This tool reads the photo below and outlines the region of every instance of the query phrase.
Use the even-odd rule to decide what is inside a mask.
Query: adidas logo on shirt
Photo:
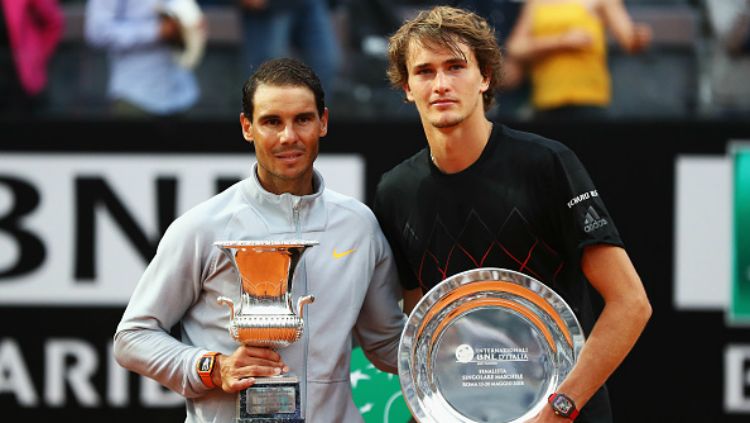
[[[584,231],[587,233],[598,229],[608,224],[607,220],[602,218],[595,209],[590,205],[585,215],[584,224]]]

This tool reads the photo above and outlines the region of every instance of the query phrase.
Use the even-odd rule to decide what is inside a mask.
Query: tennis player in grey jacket
[[[244,139],[254,144],[257,160],[251,176],[192,209],[176,220],[166,231],[155,256],[139,282],[115,334],[115,354],[118,364],[154,379],[187,398],[187,422],[232,422],[236,417],[237,393],[255,383],[255,378],[291,371],[301,377],[302,407],[308,423],[356,422],[363,421],[352,400],[348,369],[353,335],[369,358],[379,369],[395,373],[397,347],[405,318],[398,304],[401,294],[390,249],[371,211],[358,201],[326,189],[321,175],[312,167],[318,152],[319,138],[327,134],[328,113],[319,80],[309,67],[294,59],[278,59],[264,63],[243,87],[243,112],[240,118]],[[294,278],[305,282],[295,285],[294,297],[306,293],[315,295],[315,304],[305,308],[305,331],[302,339],[279,351],[239,345],[228,334],[229,310],[216,302],[221,295],[238,301],[238,281],[227,258],[212,243],[223,240],[281,240],[285,239],[314,239],[320,243],[304,253]],[[196,366],[200,359],[210,353],[217,353],[209,381],[200,379]],[[169,329],[180,322],[181,341],[170,336]]]

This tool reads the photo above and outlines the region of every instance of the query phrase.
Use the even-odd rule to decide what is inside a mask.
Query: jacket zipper
[[[297,239],[301,239],[301,227],[299,219],[300,198],[294,198],[292,207],[293,215],[293,219],[295,227],[296,235]]]

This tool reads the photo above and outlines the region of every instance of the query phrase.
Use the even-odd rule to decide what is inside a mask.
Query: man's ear
[[[403,89],[407,100],[410,102],[414,102],[414,99],[408,83],[404,83],[402,86]]]
[[[325,108],[324,109],[323,114],[320,118],[321,123],[321,127],[319,135],[321,137],[323,137],[327,135],[328,120],[329,115],[329,111],[327,107]]]
[[[252,122],[242,111],[240,114],[240,122],[244,139],[251,144],[253,142],[252,131]]]
[[[483,73],[482,77],[483,76],[480,87],[480,92],[482,93],[486,92],[489,88],[491,79],[492,72],[490,72],[488,68],[487,72]]]

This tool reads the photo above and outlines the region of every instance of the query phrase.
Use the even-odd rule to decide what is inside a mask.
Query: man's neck
[[[261,186],[267,191],[274,194],[279,195],[286,193],[298,196],[313,194],[315,190],[312,172],[299,178],[292,180],[284,180],[277,178],[265,177],[259,170],[258,175],[258,180]]]
[[[448,174],[461,172],[477,161],[481,155],[489,139],[492,129],[492,123],[483,116],[476,122],[465,121],[458,125],[450,128],[437,128],[425,125],[425,130],[433,163],[444,173]]]

